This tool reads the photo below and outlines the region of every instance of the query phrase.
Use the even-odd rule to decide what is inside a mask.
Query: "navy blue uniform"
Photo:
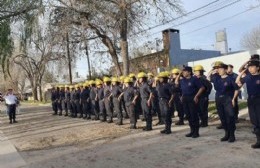
[[[198,136],[199,126],[199,118],[198,103],[197,105],[194,101],[194,98],[200,88],[204,87],[203,86],[199,80],[199,79],[193,76],[189,78],[188,79],[184,78],[180,80],[180,85],[182,92],[182,96],[183,108],[184,112],[187,116],[188,122],[189,120],[189,125],[191,130],[190,134],[187,135],[188,137],[193,136],[194,138],[197,134]]]
[[[177,125],[184,125],[184,114],[183,105],[181,101],[181,95],[182,95],[180,86],[177,86],[175,83],[175,79],[171,79],[173,80],[169,83],[172,84],[173,89],[174,93],[174,99],[173,104],[171,108],[172,111],[174,112],[176,110],[178,114],[179,120],[176,124]]]
[[[152,112],[153,116],[155,114],[157,114],[158,118],[159,121],[157,125],[164,124],[164,121],[162,120],[160,108],[159,103],[159,99],[157,87],[155,88],[153,88],[153,93],[152,108]]]
[[[110,95],[111,95],[111,86],[105,86],[104,89],[104,98],[106,113],[107,111],[108,121],[109,123],[113,122],[113,114],[112,103]]]
[[[165,131],[169,132],[169,133],[171,132],[172,116],[173,112],[170,107],[172,104],[170,106],[169,102],[171,98],[173,95],[173,89],[171,84],[167,83],[160,83],[157,88],[159,100],[159,103],[162,119],[164,121],[165,125]]]
[[[124,99],[121,99],[121,107],[123,115],[123,118],[128,119],[129,118],[126,108]],[[123,91],[123,86],[124,85],[120,84],[120,87]]]
[[[130,86],[124,89],[124,99],[128,115],[129,115],[131,127],[130,128],[134,129],[136,128],[136,124],[138,115],[137,116],[137,111],[135,111],[136,107],[137,104],[135,103],[136,104],[131,103],[133,102],[135,96],[139,96],[139,94],[138,90],[133,87],[134,86]]]
[[[234,80],[229,76],[222,78],[218,75],[214,75],[214,77],[210,79],[213,83],[215,87],[216,91],[216,102],[218,114],[220,118],[221,122],[222,125],[226,132],[226,137],[230,137],[230,136],[234,137],[234,133],[236,128],[235,123],[235,115],[232,103],[232,101],[234,94],[235,90],[238,90],[238,86],[236,85]]]
[[[204,127],[208,126],[208,112],[209,96],[210,95],[212,88],[212,84],[207,80],[205,76],[203,76],[198,79],[200,80],[202,84],[205,88],[204,92],[202,93],[199,99],[199,103],[198,104],[199,106],[198,110],[199,108],[199,115],[201,122],[200,126]]]
[[[63,111],[62,107],[62,103],[65,96],[64,91],[60,90],[58,91],[57,100],[57,106],[59,113],[59,115],[62,115],[62,109]]]
[[[115,85],[113,87],[112,85],[112,89],[111,91],[113,99],[113,105],[115,113],[117,114],[118,122],[117,124],[120,125],[122,125],[123,119],[123,117],[121,105],[121,100],[118,100],[118,98],[123,91],[122,90],[120,87],[121,86]]]
[[[71,108],[70,98],[71,100],[70,91],[68,90],[66,90],[65,93],[64,105],[65,113],[66,113],[65,116],[68,116],[68,112]]]
[[[91,114],[96,116],[96,117],[100,115],[99,113],[99,109],[98,100],[96,100],[97,92],[97,88],[96,88],[92,86],[90,89],[89,98],[90,98],[89,103]]]
[[[65,91],[64,90],[60,90],[60,99],[58,104],[58,108],[60,112],[59,115],[62,115],[63,109],[64,111],[66,104],[65,106],[64,100],[65,102]]]
[[[235,118],[235,120],[238,120],[239,109],[238,102],[238,96],[235,100],[235,104],[233,108],[234,108]],[[235,82],[237,77],[239,76],[235,73],[231,73],[233,74],[228,74],[234,81]],[[242,92],[238,93],[241,94],[241,93]]]
[[[82,92],[78,89],[79,90],[75,90],[74,96],[74,100],[76,107],[76,111],[75,116],[76,118],[78,113],[81,114],[82,112],[80,101],[80,92]]]
[[[87,88],[83,89],[83,90],[80,95],[82,107],[82,113],[86,115],[85,116],[84,118],[90,119],[91,117],[91,113],[89,109],[89,95],[90,93],[88,88]]]
[[[151,106],[152,105],[148,106],[147,102],[149,98],[151,93],[152,93],[152,89],[150,85],[147,84],[149,83],[144,83],[140,86],[139,91],[140,89],[141,104],[144,116],[145,116],[146,122],[146,128],[149,130],[153,129],[152,128],[152,117]]]
[[[250,119],[251,122],[254,126],[255,131],[254,129],[255,134],[259,137],[260,135],[260,75],[251,75],[250,73],[246,73],[248,74],[243,78],[241,80],[242,83],[246,83],[248,98],[247,103],[248,101],[248,107]]]
[[[71,91],[71,98],[70,103],[71,101],[71,108],[72,106],[71,111],[71,117],[75,117],[77,110],[76,104],[75,103],[75,99],[76,93],[74,89]]]
[[[97,90],[97,94],[99,106],[99,113],[101,117],[102,115],[102,120],[100,121],[104,121],[102,122],[106,121],[107,116],[105,107],[104,98],[104,88],[102,87],[103,88],[98,88]]]
[[[58,92],[56,90],[52,90],[51,94],[52,108],[54,112],[54,115],[58,115],[57,114],[58,109],[57,106]]]

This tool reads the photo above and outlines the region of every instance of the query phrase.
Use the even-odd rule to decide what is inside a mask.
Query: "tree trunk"
[[[89,43],[85,42],[85,47],[87,59],[88,67],[88,75],[89,73],[88,79],[91,79],[91,71],[90,62],[88,50],[88,44]]]
[[[122,39],[120,44],[121,46],[121,52],[123,64],[123,73],[125,76],[129,74],[129,64],[128,49],[128,45],[127,41],[124,41]]]
[[[32,93],[34,101],[38,101],[38,95],[37,88],[38,87],[34,86],[32,88]]]
[[[66,36],[67,44],[67,53],[68,61],[69,75],[69,81],[71,85],[72,83],[72,75],[71,60],[70,52],[69,43],[69,36],[67,32]]]
[[[120,10],[121,15],[121,19],[120,36],[120,40],[121,54],[123,62],[123,73],[124,75],[128,75],[129,73],[129,61],[128,50],[127,33],[128,32],[127,27],[128,26],[127,17],[126,4],[125,0],[123,0],[124,6],[123,4]]]
[[[112,58],[112,60],[114,64],[118,75],[121,75],[122,73],[118,59],[118,56],[116,52],[115,46],[113,44],[112,40],[106,35],[101,33],[99,29],[95,26],[89,22],[88,21],[88,26],[93,30],[95,31],[98,36],[99,37],[100,37],[103,44],[107,47]]]
[[[43,102],[43,98],[42,89],[41,85],[39,85],[39,89],[40,101]]]

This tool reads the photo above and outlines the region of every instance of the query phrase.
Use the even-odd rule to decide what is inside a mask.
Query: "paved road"
[[[197,139],[187,138],[184,136],[188,131],[188,126],[172,126],[173,134],[169,135],[160,135],[159,131],[161,130],[163,126],[154,127],[153,131],[144,133],[140,130],[128,131],[128,124],[124,125],[122,128],[114,125],[105,124],[94,121],[88,121],[55,116],[51,116],[48,108],[45,107],[29,108],[20,117],[20,122],[16,125],[8,125],[5,121],[1,129],[18,150],[20,155],[27,164],[21,167],[28,168],[57,168],[72,167],[87,168],[85,167],[109,168],[122,167],[126,168],[130,167],[155,168],[182,167],[217,168],[219,167],[228,168],[232,167],[239,168],[249,167],[254,168],[260,168],[260,150],[254,150],[249,147],[255,141],[255,137],[251,133],[251,125],[246,121],[241,121],[236,132],[237,142],[232,144],[220,142],[219,140],[223,135],[223,130],[216,130],[215,127],[218,122],[211,123],[210,127],[201,129],[200,133],[201,137]],[[82,139],[76,143],[75,138],[66,139],[66,141],[58,141],[64,137],[69,135],[76,136],[76,139]],[[24,147],[21,142],[29,141],[30,142]],[[48,142],[47,146],[42,146],[40,142]],[[244,110],[242,114],[244,118],[247,116]],[[36,150],[39,144],[41,150]],[[76,129],[70,128],[76,125]],[[1,118],[2,122],[5,119]]]

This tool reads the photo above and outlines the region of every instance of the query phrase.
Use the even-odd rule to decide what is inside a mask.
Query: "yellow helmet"
[[[172,71],[172,74],[179,74],[180,72],[181,71],[177,68],[173,68],[175,69],[172,69],[171,73]]]
[[[167,74],[167,76],[170,76],[170,72],[169,71],[165,71],[165,74]]]
[[[100,85],[104,84],[103,83],[101,80],[97,80],[96,83],[97,86]]]
[[[82,87],[83,85],[83,83],[78,83],[78,87]]]
[[[83,87],[88,87],[88,83],[83,83]]]
[[[151,76],[153,77],[154,76],[153,73],[150,72],[146,75]]]
[[[124,81],[125,77],[126,76],[120,76],[119,80],[120,78],[120,81]]]
[[[77,84],[75,84],[74,87],[77,88],[80,86]]]
[[[62,88],[64,88],[64,85],[60,85],[62,84],[58,85],[57,87]]]
[[[134,73],[130,73],[128,77],[132,78],[136,76],[135,75]]]
[[[124,83],[129,83],[133,82],[131,78],[130,77],[126,77],[124,80]]]
[[[147,76],[147,74],[143,72],[139,72],[137,76],[137,78],[146,78]]]
[[[113,77],[111,81],[114,82],[119,82],[118,78],[117,77]]]
[[[169,75],[165,70],[164,72],[160,72],[158,76],[158,78],[168,78],[169,76]]]
[[[75,87],[72,85],[70,85],[69,88],[72,89]]]
[[[105,82],[111,82],[111,79],[108,77],[104,77],[103,80]]]
[[[201,65],[197,65],[193,67],[193,71],[205,71],[203,66]]]
[[[95,81],[94,80],[90,80],[89,83],[89,85],[94,85],[95,83]]]
[[[215,63],[214,61],[213,67],[217,67],[223,64],[225,64],[221,61],[216,61]]]

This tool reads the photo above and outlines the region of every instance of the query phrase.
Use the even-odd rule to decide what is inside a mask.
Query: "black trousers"
[[[117,97],[113,97],[113,104],[114,110],[117,116],[118,120],[118,122],[122,122],[123,118],[123,115],[121,106],[121,102],[120,99],[119,101]]]
[[[57,106],[57,102],[56,101],[52,101],[52,108],[55,114],[57,114],[58,109]]]
[[[174,106],[172,107],[173,109],[173,113],[175,109],[178,113],[178,116],[180,120],[183,120],[184,118],[184,114],[183,105],[180,99],[180,96],[178,95],[176,95],[174,99]]]
[[[57,107],[59,112],[62,113],[63,110],[62,105],[63,100],[58,100],[57,103]]]
[[[162,119],[162,120],[165,124],[165,127],[169,129],[171,128],[172,121],[172,117],[173,111],[171,107],[169,105],[169,100],[162,98],[159,99],[159,103]]]
[[[76,108],[75,116],[77,116],[78,112],[80,114],[82,114],[82,110],[80,102],[80,100],[74,100],[74,101]]]
[[[67,100],[62,100],[62,108],[67,114],[68,110],[68,107]]]
[[[106,112],[107,112],[107,115],[110,121],[111,120],[113,119],[113,112],[111,99],[105,98],[104,100]]]
[[[89,106],[88,108],[89,104],[87,100],[81,100],[82,106],[82,110],[84,115],[85,113],[86,117],[90,117],[91,116],[91,112],[89,110]]]
[[[232,98],[228,96],[219,96],[221,97],[217,97],[216,101],[218,114],[220,118],[221,122],[222,125],[225,130],[230,131],[235,131],[236,128],[235,123],[235,115],[234,110],[232,104]]]
[[[235,115],[235,120],[239,119],[238,118],[239,110],[238,102],[238,98],[236,98],[235,101],[235,106],[233,107]]]
[[[96,120],[98,117],[99,119],[99,113],[100,115],[98,107],[99,106],[97,101],[95,100],[90,100],[90,106],[91,112],[94,116],[95,115]]]
[[[248,105],[249,114],[251,123],[255,126],[254,127],[255,131],[254,131],[256,135],[260,136],[260,96],[258,97],[249,97],[247,101]]]
[[[125,119],[129,118],[129,115],[128,115],[125,103],[124,99],[121,99],[121,107],[123,115],[123,116]]]
[[[186,115],[189,122],[190,129],[191,128],[199,128],[199,119],[198,104],[195,103],[193,99],[194,99],[194,96],[183,96],[183,108],[184,112]]]
[[[199,104],[198,102],[199,108],[199,116],[202,123],[208,123],[208,107],[209,101],[208,97],[202,97],[200,98],[199,99]]]
[[[137,114],[135,110],[135,105],[131,104],[127,106],[126,107],[126,108],[128,115],[130,119],[130,123],[132,126],[136,126],[137,120]]]
[[[104,100],[102,99],[103,100],[99,100],[99,115],[103,117],[102,118],[103,121],[106,120],[107,115],[106,112]]]
[[[16,117],[16,105],[14,104],[12,105],[7,105],[7,111],[9,115],[9,120],[11,121],[15,121]]]
[[[157,115],[160,122],[162,121],[162,120],[160,108],[159,102],[159,98],[157,97],[155,97],[152,101],[152,115],[158,114]]]
[[[147,103],[148,99],[142,99],[141,102],[142,109],[143,111],[144,117],[146,120],[146,127],[148,128],[152,128],[152,117],[151,106],[147,106],[149,105]]]
[[[66,110],[65,108],[66,114],[67,112],[68,111],[72,112],[71,111],[71,109],[72,109],[70,100],[66,100],[66,102],[67,110],[66,112]]]

